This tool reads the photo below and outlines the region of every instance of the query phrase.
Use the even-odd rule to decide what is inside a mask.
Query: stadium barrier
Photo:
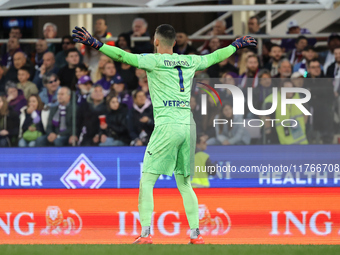
[[[0,189],[71,189],[138,188],[142,170],[145,147],[47,147],[45,148],[0,148]],[[208,146],[206,152],[209,156],[213,165],[213,170],[217,174],[209,177],[210,187],[215,188],[286,187],[340,187],[339,153],[340,149],[339,145],[270,145],[264,146],[258,145],[246,146]],[[175,177],[161,176],[156,183],[156,188],[176,188]],[[205,169],[195,168],[195,171],[204,171]]]
[[[218,189],[195,189],[199,202],[199,215],[201,232],[205,239],[206,243],[223,244],[340,244],[339,234],[340,224],[340,206],[338,202],[340,198],[340,188],[240,188]],[[53,190],[2,190],[0,200],[0,244],[110,244],[131,243],[140,232],[138,208],[138,189],[73,190]],[[154,236],[154,243],[171,243],[184,244],[188,242],[189,236],[189,227],[186,219],[182,200],[177,189],[155,189],[155,206],[151,231]]]

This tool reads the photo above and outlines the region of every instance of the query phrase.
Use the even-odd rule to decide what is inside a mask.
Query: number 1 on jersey
[[[183,73],[180,66],[177,66],[176,69],[178,70],[179,74],[179,78],[180,92],[184,92],[183,77]]]

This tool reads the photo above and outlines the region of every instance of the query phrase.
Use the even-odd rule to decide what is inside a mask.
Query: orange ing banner
[[[199,202],[200,229],[207,243],[224,244],[340,244],[340,188],[223,188],[219,189],[195,189]],[[99,244],[116,243],[131,243],[140,232],[138,208],[138,189],[103,189],[101,190],[2,190],[0,198],[0,244],[40,244],[95,243]],[[188,226],[180,194],[176,189],[154,189],[155,209],[153,215],[153,221],[152,232],[154,236],[154,243],[175,243],[184,244],[188,242],[189,237]]]

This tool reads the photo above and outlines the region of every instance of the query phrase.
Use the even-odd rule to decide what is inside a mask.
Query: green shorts
[[[155,127],[145,152],[143,163],[143,172],[172,176],[173,172],[176,174],[181,174],[185,177],[189,176],[190,174],[194,172],[194,161],[196,142],[196,125],[174,124],[164,124]]]

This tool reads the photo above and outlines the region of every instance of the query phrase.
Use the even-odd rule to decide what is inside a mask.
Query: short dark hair
[[[23,66],[17,70],[22,70],[28,72],[29,76],[30,74],[30,67],[26,65]]]
[[[186,31],[180,30],[175,32],[177,33],[175,34],[181,33],[186,34],[184,35],[188,36],[188,33]]]
[[[319,59],[315,58],[309,61],[307,61],[307,66],[309,67],[312,62],[318,62],[320,65],[320,63]]]
[[[75,48],[70,48],[72,49],[68,49],[66,52],[66,56],[68,57],[69,53],[73,52],[77,52],[78,54],[78,50]]]
[[[303,36],[299,36],[296,40],[295,44],[296,42],[296,44],[301,40],[307,40],[308,41],[307,37]]]
[[[280,46],[277,44],[271,44],[270,50],[275,47],[280,47],[278,48],[282,49],[281,46]]]
[[[22,35],[22,29],[18,26],[14,26],[12,27],[11,27],[10,31],[13,29],[19,30]]]
[[[84,71],[88,72],[89,71],[87,65],[83,63],[81,63],[77,65],[76,68],[78,68],[82,71]]]
[[[315,52],[316,51],[314,47],[310,45],[307,45],[303,50],[303,51],[307,51],[311,50]]]
[[[73,40],[72,36],[68,35],[64,35],[62,38],[62,42],[65,40],[63,39],[67,39],[72,43],[70,44],[75,44],[75,42]]]
[[[162,24],[156,28],[155,34],[159,35],[163,38],[165,39],[166,44],[168,44],[168,46],[172,46],[175,40],[176,36],[176,32],[174,28],[171,25],[167,24]]]
[[[260,23],[260,21],[258,16],[254,15],[255,16],[252,16],[248,19],[256,19],[258,26]]]

